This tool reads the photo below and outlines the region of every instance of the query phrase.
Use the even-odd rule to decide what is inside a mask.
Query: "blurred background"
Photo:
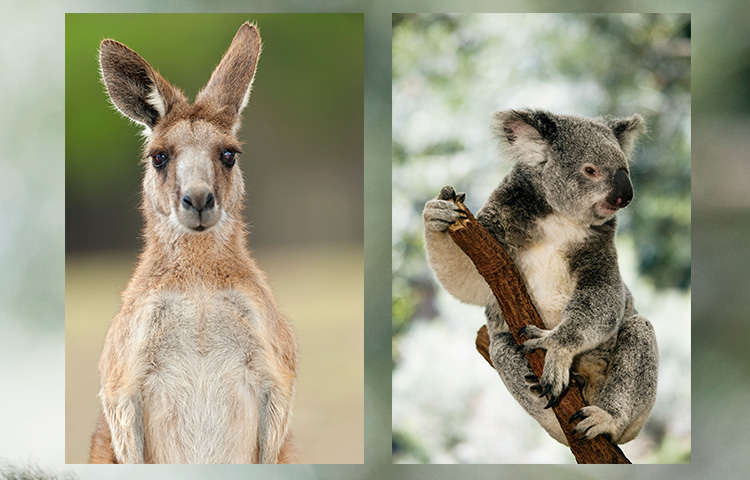
[[[0,197],[5,207],[0,254],[0,327],[0,461],[20,466],[32,463],[59,475],[69,473],[79,479],[201,479],[205,478],[324,479],[446,479],[467,477],[482,480],[511,475],[516,479],[592,479],[596,478],[661,480],[670,479],[739,478],[749,469],[750,419],[744,408],[750,392],[749,314],[746,290],[750,268],[750,201],[748,152],[750,148],[750,37],[746,26],[750,5],[727,0],[713,2],[657,0],[579,1],[562,4],[553,0],[435,0],[429,5],[411,0],[345,0],[296,2],[273,0],[256,0],[251,8],[267,12],[364,11],[365,159],[365,357],[365,465],[267,466],[65,466],[64,220],[65,214],[65,12],[112,11],[126,12],[169,11],[178,8],[184,12],[244,11],[249,7],[244,0],[190,0],[178,4],[148,0],[111,0],[105,5],[94,0],[29,0],[22,2],[0,1],[0,172],[6,181]],[[394,466],[391,436],[392,323],[391,214],[391,85],[392,13],[397,12],[436,12],[551,11],[580,12],[691,11],[691,50],[692,152],[697,161],[692,167],[693,348],[692,449],[690,466],[652,465],[581,467],[575,466],[451,465]],[[129,148],[136,148],[135,128],[109,110],[112,122],[119,122]],[[487,382],[503,389],[491,368],[481,363],[476,370],[488,369]],[[256,90],[244,116],[246,128],[260,90]],[[172,81],[187,86],[162,65],[149,58]],[[225,33],[229,42],[234,26]]]
[[[529,107],[586,117],[644,115],[650,130],[633,154],[631,174],[636,194],[631,206],[619,214],[620,226],[617,241],[623,275],[636,300],[636,306],[654,325],[661,354],[659,389],[651,419],[636,440],[622,448],[633,463],[682,463],[690,461],[690,273],[690,15],[654,14],[398,14],[393,16],[393,261],[393,460],[398,463],[574,463],[568,448],[557,443],[514,401],[494,371],[474,348],[475,333],[484,322],[483,308],[462,305],[437,284],[425,260],[421,214],[424,203],[449,183],[467,194],[466,205],[476,213],[512,165],[498,157],[490,123],[494,111]]]
[[[65,19],[65,149],[66,463],[86,463],[90,436],[99,411],[97,363],[109,323],[119,309],[119,294],[132,272],[141,243],[140,184],[142,173],[140,129],[111,107],[98,74],[98,45],[103,38],[113,38],[132,48],[191,99],[204,86],[243,21],[258,22],[264,46],[240,136],[245,145],[239,161],[246,179],[246,212],[251,249],[270,280],[281,307],[297,331],[301,354],[293,427],[300,463],[360,463],[364,462],[363,349],[363,15],[357,14],[285,15],[119,14],[66,14]]]

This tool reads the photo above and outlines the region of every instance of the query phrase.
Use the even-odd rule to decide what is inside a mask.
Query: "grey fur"
[[[18,465],[7,463],[0,461],[0,480],[76,480],[76,476],[70,472],[59,473],[45,470],[36,465]]]
[[[652,325],[634,309],[633,298],[620,277],[614,241],[617,211],[627,205],[633,197],[627,160],[639,135],[646,131],[643,117],[590,119],[531,110],[497,112],[494,127],[502,151],[516,163],[477,214],[477,219],[507,250],[516,263],[546,328],[527,327],[523,332],[528,341],[518,348],[506,326],[493,295],[473,264],[444,231],[460,216],[450,198],[456,193],[447,186],[436,199],[427,202],[423,214],[427,257],[441,284],[460,301],[485,306],[493,365],[514,397],[558,442],[567,443],[549,406],[555,403],[568,385],[570,371],[584,382],[583,394],[588,406],[575,415],[577,432],[589,438],[603,433],[619,444],[633,439],[646,421],[655,400],[659,354]],[[543,376],[536,380],[522,353],[538,349],[547,350]],[[549,394],[549,399],[540,398],[540,391]]]

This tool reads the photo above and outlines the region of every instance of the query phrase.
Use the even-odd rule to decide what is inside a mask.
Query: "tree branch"
[[[448,232],[456,243],[470,258],[489,285],[498,302],[504,318],[518,344],[524,343],[524,339],[518,336],[519,329],[527,325],[534,325],[540,328],[546,328],[531,301],[522,279],[513,261],[505,250],[497,241],[474,217],[467,207],[459,200],[453,199],[464,212],[467,218],[461,219],[449,227]],[[564,391],[559,401],[551,407],[565,435],[572,453],[578,463],[630,463],[620,448],[602,434],[590,440],[579,438],[569,420],[571,416],[585,406],[580,387],[571,374],[569,387]],[[526,354],[531,369],[537,377],[541,378],[544,364],[544,353],[541,349]],[[478,351],[492,365],[489,354],[489,339],[485,325],[479,330],[476,342]]]

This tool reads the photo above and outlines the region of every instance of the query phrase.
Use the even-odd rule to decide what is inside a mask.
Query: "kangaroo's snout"
[[[179,192],[177,200],[178,206],[177,217],[180,223],[184,226],[195,231],[203,231],[216,224],[221,216],[218,208],[215,194],[207,184],[201,183],[192,185]]]
[[[182,207],[188,210],[192,209],[201,214],[204,210],[211,210],[215,205],[215,199],[213,193],[209,191],[199,191],[195,192],[186,192],[181,199]]]

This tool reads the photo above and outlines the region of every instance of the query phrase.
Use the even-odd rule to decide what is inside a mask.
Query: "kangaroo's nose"
[[[184,194],[181,200],[182,205],[186,210],[194,209],[199,213],[204,212],[202,211],[212,209],[215,205],[214,195],[208,189],[203,191],[189,191]]]

